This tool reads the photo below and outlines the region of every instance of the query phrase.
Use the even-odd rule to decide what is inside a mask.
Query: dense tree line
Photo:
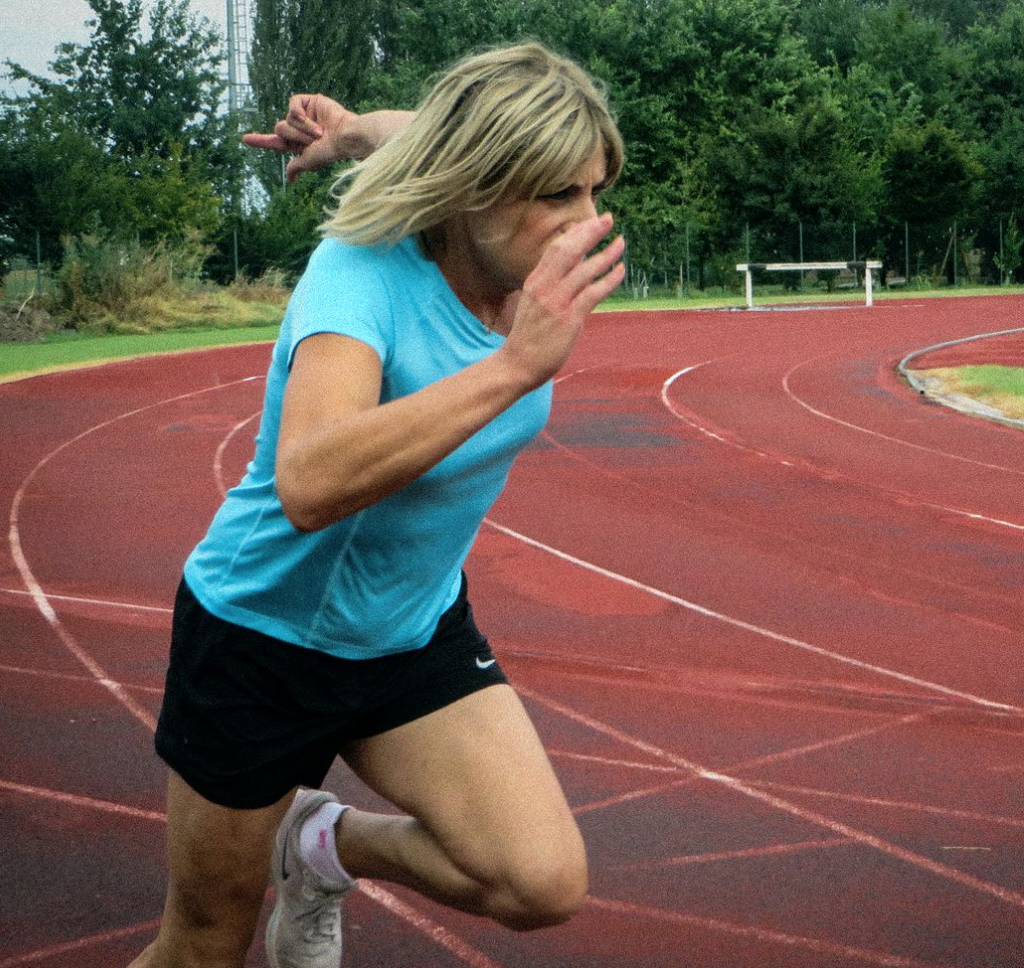
[[[250,75],[254,96],[252,126],[272,124],[294,90],[322,90],[358,110],[415,106],[433,76],[456,58],[481,46],[534,37],[575,58],[606,84],[627,143],[628,165],[609,201],[626,232],[634,265],[674,272],[688,258],[700,283],[732,280],[737,259],[881,257],[901,275],[911,242],[911,272],[979,273],[995,280],[1019,268],[1024,175],[1024,0],[490,0],[254,0]],[[273,265],[297,272],[313,244],[329,178],[306,178],[284,189],[274,158],[248,159],[270,200],[239,215],[240,156],[234,128],[215,108],[221,93],[214,38],[180,0],[156,0],[146,32],[139,0],[88,0],[97,15],[93,43],[59,48],[55,81],[32,77],[32,95],[7,103],[1,118],[0,178],[13,188],[0,201],[0,245],[30,252],[25,232],[39,228],[48,254],[58,257],[61,237],[98,229],[159,240],[196,237],[218,247],[207,268],[224,275],[230,230],[237,229],[242,262],[254,274]]]

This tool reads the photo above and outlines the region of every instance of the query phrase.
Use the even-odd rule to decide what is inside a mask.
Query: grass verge
[[[75,333],[61,333],[50,336],[43,343],[0,343],[0,383],[36,373],[98,364],[118,359],[261,341],[275,340],[280,324],[240,328],[188,328],[142,335],[121,335],[93,336]]]
[[[92,365],[117,359],[276,339],[283,311],[280,299],[264,303],[265,292],[255,291],[237,294],[213,293],[175,305],[165,305],[154,321],[156,332],[109,335],[65,331],[52,334],[39,343],[0,343],[0,383],[39,372]],[[636,300],[628,293],[618,293],[600,307],[605,311],[684,310],[742,308],[742,296],[726,291],[678,298],[668,295]],[[1023,295],[1024,287],[962,287],[955,289],[876,291],[879,300],[959,296]],[[777,293],[755,293],[755,306],[801,303],[863,303],[863,293]]]
[[[599,307],[598,311],[683,310],[698,309],[742,309],[745,305],[743,292],[738,290],[717,289],[686,296],[677,296],[663,291],[645,299],[635,299],[628,290],[623,289],[614,294]],[[813,304],[827,305],[836,304],[864,305],[865,298],[864,291],[846,289],[830,293],[824,289],[786,290],[781,286],[754,288],[754,306]],[[875,288],[873,294],[875,301],[918,299],[1024,295],[1024,286],[997,287],[991,286],[970,286],[922,288],[912,286],[889,289]]]
[[[938,382],[944,395],[955,395],[965,397],[998,411],[1004,416],[1016,420],[1024,419],[1024,368],[995,365],[973,365],[956,368],[938,368],[921,371]]]

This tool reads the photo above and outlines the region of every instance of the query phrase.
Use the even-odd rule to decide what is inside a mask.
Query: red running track
[[[1024,300],[995,298],[889,303],[825,311],[598,315],[559,380],[549,431],[521,459],[468,565],[476,612],[535,717],[584,830],[592,860],[591,902],[569,926],[521,936],[443,909],[388,884],[369,884],[348,904],[347,965],[501,968],[844,968],[863,965],[1009,968],[1024,963],[1023,641],[1021,633],[1024,434],[927,403],[901,383],[894,365],[910,351],[967,335],[1021,327]],[[182,561],[248,457],[270,349],[256,346],[129,362],[0,386],[1,492],[10,532],[0,552],[0,852],[6,877],[0,913],[0,966],[121,966],[152,936],[163,898],[163,773],[150,747],[165,662],[169,604]],[[328,781],[344,800],[375,803],[340,767]],[[257,943],[248,963],[266,964]]]

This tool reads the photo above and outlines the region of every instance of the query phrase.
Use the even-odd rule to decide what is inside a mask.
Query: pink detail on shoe
[[[318,846],[322,850],[327,850],[327,830],[322,828],[319,832]]]

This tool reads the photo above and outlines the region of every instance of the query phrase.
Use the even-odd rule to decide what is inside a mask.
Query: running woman
[[[549,413],[552,377],[566,360],[590,312],[622,283],[623,239],[608,241],[613,218],[597,213],[597,199],[622,170],[622,143],[604,98],[580,68],[534,43],[479,54],[462,62],[442,78],[415,114],[351,115],[330,99],[299,98],[274,135],[252,136],[249,143],[301,151],[292,173],[347,154],[367,157],[341,178],[335,210],[289,304],[268,372],[263,415],[252,461],[186,563],[175,607],[170,661],[155,747],[170,769],[168,800],[169,887],[161,930],[133,968],[240,968],[252,941],[270,873],[277,897],[265,940],[273,968],[337,968],[341,960],[341,900],[359,878],[384,879],[519,931],[559,924],[581,908],[587,888],[586,854],[577,826],[533,726],[472,616],[462,567],[483,518],[499,494],[515,457],[542,428]],[[320,787],[337,757],[402,814],[379,814],[340,804]]]

